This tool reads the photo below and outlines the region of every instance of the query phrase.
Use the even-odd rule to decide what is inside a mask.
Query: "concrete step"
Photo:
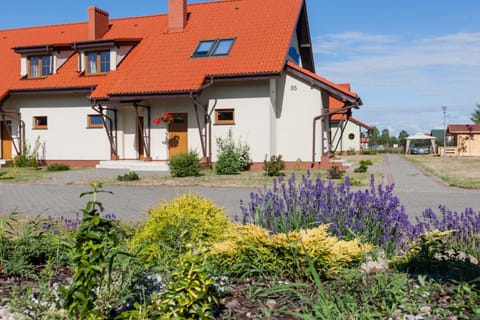
[[[7,164],[7,160],[1,159],[0,160],[0,167],[5,166]]]
[[[168,162],[159,162],[155,161],[147,162],[140,160],[107,160],[105,161],[101,161],[95,168],[108,169],[127,169],[131,171],[162,171],[169,172]]]

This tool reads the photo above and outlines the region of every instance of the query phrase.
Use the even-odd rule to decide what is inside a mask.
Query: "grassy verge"
[[[154,173],[145,174],[139,173],[140,179],[135,181],[118,181],[115,177],[99,179],[97,176],[92,180],[82,180],[70,181],[69,184],[89,184],[95,181],[100,181],[105,185],[153,186],[189,187],[193,186],[204,187],[260,188],[270,185],[274,177],[265,176],[264,171],[246,171],[239,174],[231,175],[216,175],[214,170],[202,170],[199,177],[186,177],[182,178],[174,177],[164,173],[152,174]],[[345,174],[349,176],[353,186],[369,186],[371,174],[374,174],[376,181],[380,181],[382,177],[382,173],[378,169],[383,163],[383,156],[379,155],[354,155],[341,157],[350,167]],[[50,179],[52,173],[47,171],[46,168],[40,167],[36,169],[32,168],[10,168],[0,168],[0,183],[4,182],[13,183],[38,182]],[[363,160],[370,160],[373,164],[366,173],[354,172],[354,168]],[[287,170],[283,172],[287,179],[293,174],[300,176],[307,174],[308,170]],[[329,174],[324,170],[310,170],[310,175],[314,177],[318,175],[325,179]],[[81,170],[85,168],[71,168],[71,170]],[[344,180],[336,180],[333,182],[341,182]]]
[[[451,186],[469,189],[480,189],[480,157],[440,157],[431,155],[427,156],[421,156],[405,155],[404,158],[419,166],[428,172],[440,178]]]

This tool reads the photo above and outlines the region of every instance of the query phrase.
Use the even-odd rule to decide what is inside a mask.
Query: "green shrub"
[[[13,179],[16,177],[12,176],[5,171],[0,171],[0,180],[4,180]]]
[[[217,175],[227,175],[238,174],[241,170],[241,163],[238,154],[232,150],[228,150],[220,153],[218,157],[217,161],[215,165],[215,170]]]
[[[82,221],[77,232],[72,247],[72,253],[73,275],[71,283],[66,287],[62,289],[65,305],[71,318],[80,319],[101,319],[101,312],[96,308],[102,288],[111,286],[111,274],[114,257],[118,254],[121,241],[125,241],[126,233],[123,227],[117,221],[106,219],[99,216],[103,208],[100,202],[97,201],[97,194],[103,192],[112,193],[110,192],[101,190],[102,186],[100,183],[92,183],[93,192],[84,192],[80,196],[93,195],[93,200],[88,202],[83,211]],[[108,281],[105,281],[105,275],[109,274]]]
[[[359,173],[364,173],[368,171],[368,166],[362,163],[361,162],[360,166],[354,169],[354,172]]]
[[[47,167],[47,171],[65,171],[70,170],[70,166],[66,164],[60,163],[55,163],[48,166]]]
[[[360,161],[360,165],[364,165],[368,166],[373,165],[373,162],[369,159],[365,159],[367,160],[362,160]]]
[[[328,178],[331,179],[342,179],[345,173],[345,169],[344,171],[340,166],[334,165],[328,170]]]
[[[30,145],[26,143],[23,146],[22,152],[21,154],[14,157],[13,162],[14,167],[32,167],[36,168],[38,165],[38,151],[41,145],[40,141],[40,137],[38,136],[33,147]]]
[[[237,143],[233,140],[233,134],[230,128],[227,135],[225,138],[219,137],[216,140],[218,151],[218,158],[216,163],[215,168],[217,174],[222,175],[236,174],[241,171],[248,170],[252,162],[250,158],[250,147],[239,139]]]
[[[356,153],[355,149],[354,148],[350,148],[347,152],[347,155],[355,155]]]
[[[211,200],[192,194],[187,194],[168,202],[164,202],[159,206],[149,211],[149,216],[144,227],[137,232],[133,237],[130,244],[132,250],[136,251],[140,249],[140,255],[147,265],[157,263],[170,262],[176,259],[180,253],[185,252],[186,247],[200,243],[204,245],[218,241],[223,237],[230,227],[230,223],[223,210],[215,205]]]
[[[170,160],[168,164],[170,169],[171,175],[174,177],[178,177],[197,176],[200,174],[201,164],[200,159],[198,155],[195,151],[190,151],[185,153],[181,153],[173,156]]]
[[[20,276],[28,278],[36,278],[35,270],[39,267],[44,266],[50,260],[54,261],[57,265],[66,265],[68,260],[68,249],[60,237],[52,234],[43,228],[45,220],[39,217],[32,218],[27,220],[15,213],[4,217],[0,221],[0,268],[7,276]]]
[[[130,172],[123,175],[118,175],[117,178],[118,181],[135,181],[140,180],[140,179],[137,173],[133,171]]]
[[[265,160],[264,159],[264,164],[263,168],[267,176],[278,176],[282,173],[280,172],[285,169],[285,164],[283,160],[281,155],[275,156],[277,155],[272,155],[269,161]]]

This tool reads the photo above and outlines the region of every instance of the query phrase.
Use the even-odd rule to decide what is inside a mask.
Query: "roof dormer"
[[[118,66],[126,56],[141,39],[114,39],[110,40],[102,40],[77,42],[72,45],[75,50],[79,53],[78,71],[86,75],[91,75],[104,74],[117,69]]]
[[[48,75],[56,73],[59,68],[63,65],[73,52],[70,44],[49,44],[47,45],[42,45],[18,47],[12,48],[15,52],[21,55],[20,72],[21,77],[34,78],[38,78],[47,77]]]

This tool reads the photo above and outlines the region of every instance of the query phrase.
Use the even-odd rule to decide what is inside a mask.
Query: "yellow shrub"
[[[135,234],[131,241],[131,246],[132,250],[136,250],[141,249],[140,253],[148,264],[157,259],[165,259],[185,251],[186,246],[201,244],[206,245],[223,240],[231,225],[222,208],[217,207],[213,202],[208,199],[192,194],[187,194],[168,202],[165,201],[160,205],[149,212],[149,216],[144,227]]]
[[[358,240],[344,241],[328,235],[327,230],[329,225],[323,225],[313,229],[289,232],[288,234],[281,234],[271,235],[266,229],[253,225],[235,225],[235,230],[229,234],[227,240],[213,245],[210,252],[213,261],[221,262],[221,267],[238,271],[239,266],[246,266],[262,268],[259,272],[288,277],[309,274],[307,256],[311,258],[317,271],[327,275],[334,273],[338,268],[361,262],[366,252],[370,250],[372,246],[361,244]]]

